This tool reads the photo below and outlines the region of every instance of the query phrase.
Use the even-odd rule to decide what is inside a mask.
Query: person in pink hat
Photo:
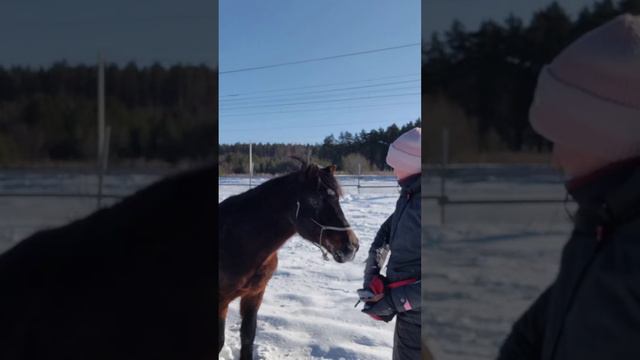
[[[394,211],[381,226],[370,248],[364,274],[363,289],[358,290],[361,300],[366,303],[362,311],[374,319],[387,322],[396,317],[393,356],[393,360],[417,360],[421,358],[421,282],[421,203],[420,199],[421,185],[421,128],[413,128],[400,136],[390,145],[386,161],[392,168],[402,189]],[[386,276],[379,274],[388,255]]]
[[[556,359],[613,359],[620,360],[640,359],[640,229],[640,18],[625,14],[584,35],[568,47],[541,71],[530,113],[530,121],[535,130],[554,144],[553,163],[568,176],[567,189],[579,206],[574,218],[575,228],[563,251],[560,269],[556,279],[518,320],[500,350],[499,360]]]

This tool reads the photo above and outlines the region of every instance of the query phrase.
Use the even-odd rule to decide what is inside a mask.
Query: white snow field
[[[459,205],[446,207],[446,224],[439,226],[439,208],[432,199],[423,202],[423,225],[426,219],[423,236],[423,324],[423,333],[436,360],[477,360],[494,359],[513,323],[522,313],[553,280],[557,273],[562,248],[570,235],[571,225],[563,204],[525,204]],[[510,166],[496,167],[469,166],[452,169],[452,179],[447,183],[448,195],[451,199],[563,199],[566,194],[561,176],[545,167],[531,166]],[[439,180],[433,177],[425,192],[432,194],[439,193]],[[572,203],[567,209],[574,211]]]
[[[390,185],[394,187],[360,189],[360,194],[355,187],[343,187],[346,196],[340,201],[344,213],[360,240],[360,248],[353,262],[341,264],[323,260],[319,249],[296,234],[279,251],[279,266],[267,287],[262,306],[259,311],[254,355],[255,359],[267,359],[272,360],[287,359],[302,360],[306,359],[383,360],[391,359],[393,340],[394,321],[387,323],[376,321],[361,312],[362,304],[354,308],[357,299],[356,290],[361,287],[365,260],[370,245],[380,225],[393,211],[399,192],[392,177],[369,177],[362,181],[362,185]],[[239,313],[239,301],[235,300],[230,306],[226,326],[226,341],[218,359],[238,359],[240,344],[239,332],[241,319]],[[223,177],[219,183],[219,201],[249,188],[233,184],[247,183],[247,179]],[[355,184],[355,178],[340,177],[341,184]]]

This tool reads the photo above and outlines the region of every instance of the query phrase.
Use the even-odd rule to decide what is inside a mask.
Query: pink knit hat
[[[550,65],[544,67],[540,73],[533,103],[530,110],[530,120],[534,129],[549,140],[553,142],[586,154],[591,154],[609,163],[640,155],[640,17],[624,14],[584,35],[561,52]]]
[[[416,174],[421,172],[421,128],[417,127],[406,132],[400,136],[390,145],[386,159],[387,164],[393,168],[409,174]]]

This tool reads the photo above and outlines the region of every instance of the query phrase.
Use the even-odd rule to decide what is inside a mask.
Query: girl
[[[360,297],[366,302],[362,311],[377,320],[388,321],[396,317],[393,357],[394,360],[420,360],[421,318],[421,289],[420,285],[421,269],[421,128],[415,128],[403,134],[390,145],[386,161],[392,167],[402,189],[394,212],[381,226],[370,248],[364,275],[364,292],[371,296]],[[381,268],[390,250],[390,254],[385,277],[380,274]]]
[[[578,204],[574,231],[563,252],[559,273],[555,281],[535,302],[515,324],[500,353],[499,359],[618,359],[640,359],[640,223],[640,18],[623,15],[585,35],[567,48],[548,66],[541,71],[533,104],[530,111],[530,120],[535,130],[554,143],[553,162],[562,169],[569,178],[567,189]]]

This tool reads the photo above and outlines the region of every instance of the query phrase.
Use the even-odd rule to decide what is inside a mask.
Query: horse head
[[[315,244],[325,251],[329,252],[337,262],[341,263],[353,260],[359,247],[358,238],[352,230],[342,211],[339,201],[342,191],[334,175],[337,168],[333,165],[323,168],[302,161],[302,167],[298,172],[296,180],[298,184],[296,210],[294,224],[297,232],[304,238]]]

